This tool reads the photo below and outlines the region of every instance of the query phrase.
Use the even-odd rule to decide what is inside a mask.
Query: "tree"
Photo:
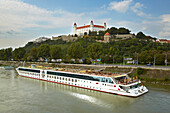
[[[112,35],[118,34],[117,33],[117,28],[113,27],[112,27],[109,29],[108,27],[107,32],[108,32]]]
[[[16,60],[22,60],[23,59],[26,52],[24,48],[20,47],[21,48],[16,48],[13,52],[13,59]]]
[[[158,54],[154,55],[156,56],[155,62],[156,61],[155,63],[158,65],[162,65],[165,64],[165,55],[163,54]]]
[[[0,59],[3,60],[11,60],[12,56],[12,48],[9,48],[5,49],[1,49],[0,52]]]
[[[117,34],[130,34],[131,31],[128,29],[124,28],[120,28],[117,30]]]
[[[148,52],[147,50],[142,52],[139,54],[139,62],[142,63],[146,64],[146,59]]]
[[[99,36],[104,36],[105,32],[106,31],[99,31]]]
[[[12,56],[12,48],[9,48],[5,49],[4,53],[5,51],[5,58],[3,59],[7,60],[11,60]]]
[[[42,45],[38,47],[38,57],[41,57],[45,59],[45,58],[49,58],[50,56],[50,52],[49,54],[50,48],[48,44],[40,44]]]
[[[102,45],[98,43],[94,43],[90,45],[89,45],[87,49],[88,49],[88,53],[89,57],[92,57],[90,58],[95,59],[100,58],[100,57],[102,53],[103,49]]]
[[[60,47],[56,45],[52,45],[51,47],[50,45],[50,55],[52,59],[57,59],[62,57],[62,51],[61,47]]]
[[[97,36],[97,31],[92,31],[91,34],[91,36]]]
[[[69,47],[67,52],[70,57],[75,59],[80,58],[82,58],[83,54],[83,48],[79,42],[74,42],[76,43],[72,43],[70,47]]]
[[[90,29],[89,32],[89,36],[92,36],[92,33]]]
[[[4,60],[5,51],[6,50],[2,49],[0,51],[0,60]]]
[[[29,54],[30,58],[30,60],[35,61],[39,60],[38,59],[38,52],[37,48],[32,48],[30,52],[30,56]]]
[[[145,34],[141,33],[143,32],[138,32],[136,36],[136,38],[143,39],[146,37]]]

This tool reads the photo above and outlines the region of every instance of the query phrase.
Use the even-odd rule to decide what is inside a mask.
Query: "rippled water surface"
[[[13,70],[0,70],[0,113],[96,113],[153,113],[170,113],[170,87],[168,86],[152,85],[148,84],[149,93],[146,94],[137,98],[126,97],[115,95],[99,92],[68,86],[36,80],[31,79],[18,76],[15,76],[18,74]]]

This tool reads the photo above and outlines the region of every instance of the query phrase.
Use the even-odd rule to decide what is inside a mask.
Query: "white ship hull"
[[[39,70],[40,73],[35,72],[31,72],[27,71],[19,70],[19,68],[26,69],[32,69],[30,68],[26,68],[20,67],[16,69],[18,73],[20,76],[34,79],[46,81],[60,84],[72,86],[86,89],[98,91],[113,94],[120,95],[124,96],[137,97],[144,94],[148,92],[148,89],[144,86],[140,86],[136,88],[130,89],[127,91],[126,91],[121,88],[120,87],[121,84],[116,84],[114,81],[113,83],[103,82],[91,80],[81,79],[71,77],[67,77],[58,75],[57,76],[55,75],[47,74],[47,70],[48,71],[52,72],[50,71],[52,70],[35,69],[38,70]],[[69,74],[71,73],[67,72],[63,73],[64,72],[56,71],[51,71],[53,72],[61,73],[65,74]],[[79,77],[82,74],[72,73],[71,74],[77,74]],[[136,82],[131,85],[135,84],[137,84],[140,82]],[[89,76],[91,76],[90,74]],[[43,72],[45,73],[42,73]]]

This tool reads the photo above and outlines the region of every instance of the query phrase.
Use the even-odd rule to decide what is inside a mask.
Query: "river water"
[[[36,80],[31,79],[18,76],[17,75],[16,71],[12,70],[0,70],[0,113],[170,113],[170,86],[164,86],[147,84],[149,91],[148,93],[142,96],[135,98],[126,97],[115,95],[99,92],[68,86]]]

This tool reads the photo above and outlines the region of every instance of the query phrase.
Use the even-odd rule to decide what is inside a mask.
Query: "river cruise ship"
[[[63,69],[41,69],[37,68],[21,67],[16,68],[16,69],[19,75],[25,77],[40,80],[56,83],[66,85],[82,88],[98,91],[113,94],[127,96],[133,97],[137,97],[144,94],[148,92],[148,89],[143,85],[141,85],[141,81],[136,78],[131,78],[126,74],[116,74],[101,72],[84,71],[74,72],[69,70]]]

